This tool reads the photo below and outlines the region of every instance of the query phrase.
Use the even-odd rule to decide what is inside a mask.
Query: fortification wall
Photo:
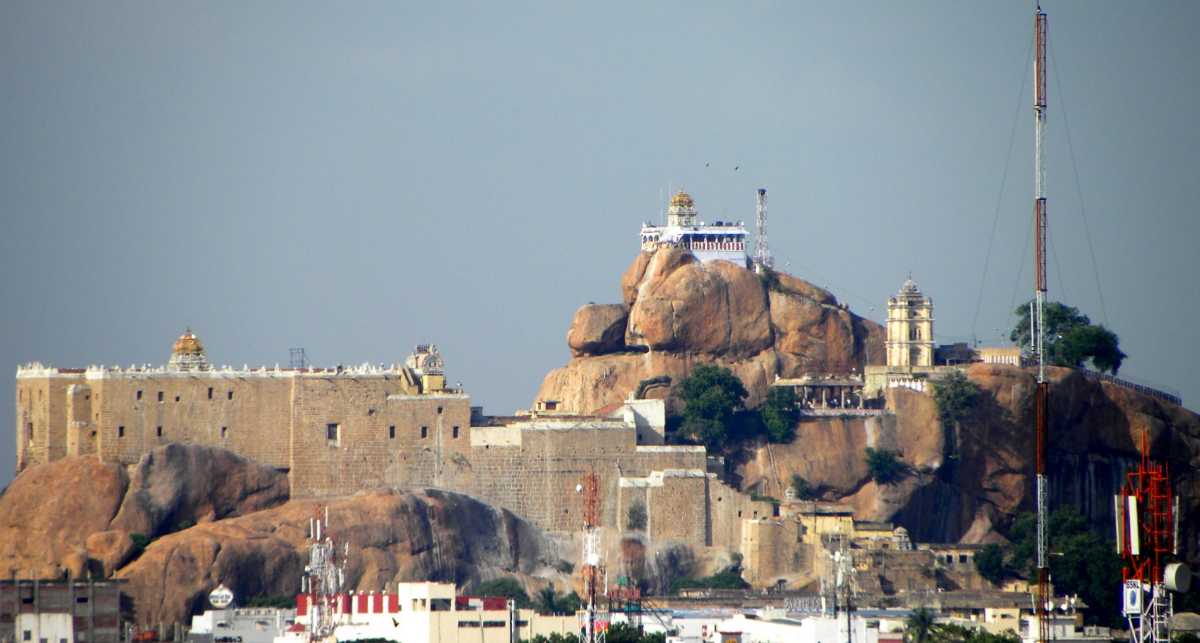
[[[803,544],[800,524],[795,519],[774,519],[747,520],[743,526],[742,550],[746,581],[756,586],[768,585],[783,577],[791,577],[812,572],[812,546]]]
[[[260,376],[247,373],[208,373],[174,373],[103,375],[87,378],[92,390],[93,427],[97,430],[97,451],[103,460],[134,464],[149,450],[170,442],[215,446],[226,448],[270,466],[285,469],[288,465],[288,440],[292,378]]]
[[[583,495],[576,490],[586,473],[595,472],[600,485],[600,523],[609,528],[623,527],[624,515],[618,481],[673,470],[660,485],[641,493],[650,517],[649,539],[682,541],[699,546],[738,547],[741,514],[752,515],[748,498],[705,474],[706,454],[704,447],[637,445],[637,428],[618,419],[544,417],[515,422],[503,427],[471,427],[470,397],[459,393],[416,394],[414,381],[389,372],[243,370],[179,371],[160,369],[96,369],[74,372],[19,373],[17,386],[18,462],[22,467],[75,454],[95,453],[105,461],[133,464],[154,447],[173,442],[218,446],[289,473],[293,497],[345,495],[377,487],[410,488],[430,486],[468,493],[523,516],[545,530],[575,532],[583,522]],[[715,488],[718,501],[709,502]]]
[[[409,395],[396,391],[396,380],[341,378],[305,378],[296,380],[293,403],[294,418],[290,440],[292,494],[299,496],[322,496],[351,494],[363,489],[381,487],[447,486],[445,471],[463,461],[469,446],[470,402],[465,394]]]

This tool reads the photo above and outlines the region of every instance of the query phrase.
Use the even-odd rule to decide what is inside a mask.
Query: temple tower
[[[181,371],[206,371],[212,369],[205,356],[205,351],[202,344],[189,327],[174,344],[172,354],[167,364],[169,369]]]
[[[693,198],[687,193],[681,190],[672,196],[667,212],[667,225],[677,227],[692,226],[696,225],[697,212],[695,208]]]
[[[923,295],[910,276],[904,283],[896,296],[889,298],[888,304],[887,337],[886,349],[887,355],[887,367],[932,367],[934,356],[933,327],[933,305],[931,299]]]

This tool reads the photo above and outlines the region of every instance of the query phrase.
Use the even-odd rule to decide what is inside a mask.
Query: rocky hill
[[[774,271],[764,276],[725,262],[702,264],[682,249],[640,253],[621,278],[622,304],[588,304],[577,310],[566,337],[573,359],[545,376],[537,399],[556,399],[571,411],[588,412],[624,398],[642,382],[667,375],[676,383],[698,363],[713,363],[731,368],[751,393],[749,405],[761,400],[774,376],[793,377],[809,372],[848,372],[883,360],[883,328],[850,312],[828,292],[795,277]],[[1017,512],[1033,510],[1032,372],[1020,368],[980,364],[967,373],[984,394],[970,419],[954,432],[941,428],[931,396],[906,390],[889,391],[886,414],[877,417],[804,419],[791,445],[748,445],[736,459],[733,472],[742,489],[782,496],[794,472],[801,475],[829,500],[851,503],[860,519],[897,521],[919,540],[941,542],[1001,540]],[[1051,368],[1051,487],[1055,504],[1076,506],[1102,534],[1111,529],[1111,500],[1128,468],[1136,465],[1141,434],[1149,431],[1153,457],[1169,461],[1174,472],[1200,470],[1200,417],[1187,409],[1112,383],[1096,381],[1070,369]],[[880,486],[871,480],[862,457],[865,447],[899,450],[913,472],[900,483]],[[1188,516],[1200,516],[1200,480],[1189,474],[1180,477],[1193,502]],[[1186,522],[1191,558],[1198,558],[1195,520]],[[651,395],[668,397],[669,388],[657,387]]]
[[[987,542],[1003,539],[1016,514],[1033,510],[1033,408],[1034,372],[1008,366],[978,364],[968,369],[968,376],[982,391],[979,403],[957,432],[940,426],[933,397],[903,389],[888,391],[887,408],[892,412],[878,417],[806,419],[798,424],[796,438],[791,444],[749,444],[735,467],[744,488],[759,488],[768,493],[782,494],[792,473],[800,474],[827,499],[850,503],[861,520],[892,520],[906,527],[916,540],[938,542]],[[1197,542],[1200,512],[1200,480],[1190,473],[1200,469],[1200,416],[1187,409],[1111,383],[1093,380],[1072,369],[1051,368],[1049,457],[1052,504],[1077,508],[1099,532],[1107,535],[1112,526],[1112,496],[1119,490],[1125,471],[1138,464],[1141,435],[1149,435],[1152,458],[1167,461],[1179,480],[1178,493],[1187,494],[1184,507],[1186,540],[1192,560],[1200,558]],[[897,484],[878,485],[871,480],[862,455],[866,447],[898,450],[913,471]]]
[[[676,380],[687,375],[695,363],[712,362],[729,367],[741,378],[750,393],[751,404],[760,400],[775,377],[792,377],[808,372],[859,372],[870,356],[883,356],[884,328],[851,312],[829,292],[785,273],[771,272],[761,276],[727,262],[700,263],[685,249],[663,248],[651,253],[640,253],[621,278],[622,304],[588,304],[577,310],[566,338],[574,358],[565,366],[546,374],[537,399],[555,399],[568,411],[587,413],[623,399],[645,379],[666,374]]]
[[[222,582],[241,597],[295,595],[306,556],[306,530],[313,513],[327,507],[334,536],[352,548],[345,575],[351,589],[380,590],[400,580],[444,580],[465,583],[511,574],[535,587],[551,579],[567,587],[558,544],[521,518],[459,494],[430,490],[410,492],[376,491],[325,501],[288,499],[287,476],[217,448],[173,444],[152,451],[128,474],[120,465],[100,463],[94,456],[68,458],[24,470],[0,498],[0,572],[6,577],[43,578],[110,576],[126,579],[139,623],[186,622],[210,590]]]

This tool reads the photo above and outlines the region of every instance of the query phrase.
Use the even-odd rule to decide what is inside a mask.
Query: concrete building
[[[579,615],[542,615],[527,609],[518,609],[505,598],[458,596],[453,583],[414,582],[397,584],[396,593],[373,593],[342,594],[333,598],[334,636],[339,641],[381,639],[419,643],[508,643],[541,635],[578,633],[581,622]],[[306,629],[312,613],[307,594],[297,597],[295,624],[274,640],[278,643],[308,643]]]
[[[991,364],[999,364],[1017,366],[1022,366],[1023,362],[1022,353],[1020,348],[1016,346],[1004,346],[1000,347],[979,347],[976,352],[981,362]]]
[[[711,225],[699,220],[693,198],[681,190],[672,196],[667,210],[665,226],[646,222],[641,229],[641,251],[651,251],[662,245],[680,246],[687,249],[702,262],[722,260],[731,262],[743,267],[747,267],[746,242],[747,232],[742,221],[717,221]]]
[[[128,602],[123,599],[120,588],[123,581],[88,582],[84,581],[56,581],[10,580],[0,582],[0,643],[117,643],[126,640],[132,616]]]
[[[276,638],[285,634],[288,628],[295,624],[295,610],[275,608],[229,608],[207,610],[201,614],[193,616],[187,639],[189,643],[272,643]]]

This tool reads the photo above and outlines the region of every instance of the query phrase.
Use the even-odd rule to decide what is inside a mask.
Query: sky
[[[935,302],[936,340],[997,344],[1016,321],[1011,312],[1030,296],[1033,125],[1029,53],[1033,5],[1025,2],[641,2],[585,3],[51,2],[8,0],[0,12],[0,367],[38,361],[64,367],[166,362],[173,340],[190,325],[216,364],[287,365],[290,347],[303,347],[316,365],[401,362],[416,343],[438,343],[449,375],[491,413],[529,407],[545,372],[568,361],[565,332],[578,305],[619,301],[619,275],[637,254],[639,224],[659,218],[669,190],[686,187],[705,220],[754,220],[754,189],[768,188],[770,244],[778,267],[830,289],[857,313],[881,321],[887,300],[909,273]],[[1200,2],[1047,1],[1051,55],[1046,156],[1050,224],[1049,297],[1068,302],[1118,333],[1128,358],[1120,374],[1182,393],[1186,406],[1199,407],[1200,382],[1192,376],[1200,338],[1198,272],[1200,131],[1194,117],[1200,97]],[[0,483],[13,476],[13,394],[0,401]]]

